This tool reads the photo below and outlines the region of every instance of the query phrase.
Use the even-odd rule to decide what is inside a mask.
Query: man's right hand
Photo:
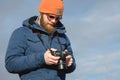
[[[57,51],[57,49],[51,48],[49,51],[49,49],[45,52],[44,57],[45,61],[47,65],[56,65],[57,64],[60,57],[56,56],[53,56],[50,50],[55,51]]]

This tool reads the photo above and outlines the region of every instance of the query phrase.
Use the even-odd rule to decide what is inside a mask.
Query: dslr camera
[[[69,54],[67,52],[63,51],[52,51],[52,55],[55,56],[59,56],[60,58],[57,65],[57,69],[59,70],[63,70],[67,69],[66,62],[66,56]]]

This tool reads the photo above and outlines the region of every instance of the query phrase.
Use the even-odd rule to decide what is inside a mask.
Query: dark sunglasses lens
[[[47,16],[51,19],[60,20],[61,18],[62,17],[57,17],[50,15]]]
[[[48,16],[52,19],[56,18],[53,16],[52,16]]]

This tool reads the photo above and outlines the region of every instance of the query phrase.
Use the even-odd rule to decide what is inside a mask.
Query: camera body
[[[56,51],[51,53],[53,54],[51,55],[55,56],[59,56],[60,58],[57,65],[57,69],[59,70],[63,70],[67,69],[66,62],[66,56],[69,54],[67,52],[63,51]]]

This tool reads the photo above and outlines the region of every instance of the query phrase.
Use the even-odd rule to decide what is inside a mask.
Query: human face
[[[48,33],[52,33],[56,28],[56,24],[59,19],[60,21],[60,17],[54,15],[46,14],[41,14],[40,23],[40,24]]]
[[[51,14],[41,13],[42,18],[43,18],[45,23],[55,26],[57,22],[61,19],[62,19],[62,16],[59,16]]]

